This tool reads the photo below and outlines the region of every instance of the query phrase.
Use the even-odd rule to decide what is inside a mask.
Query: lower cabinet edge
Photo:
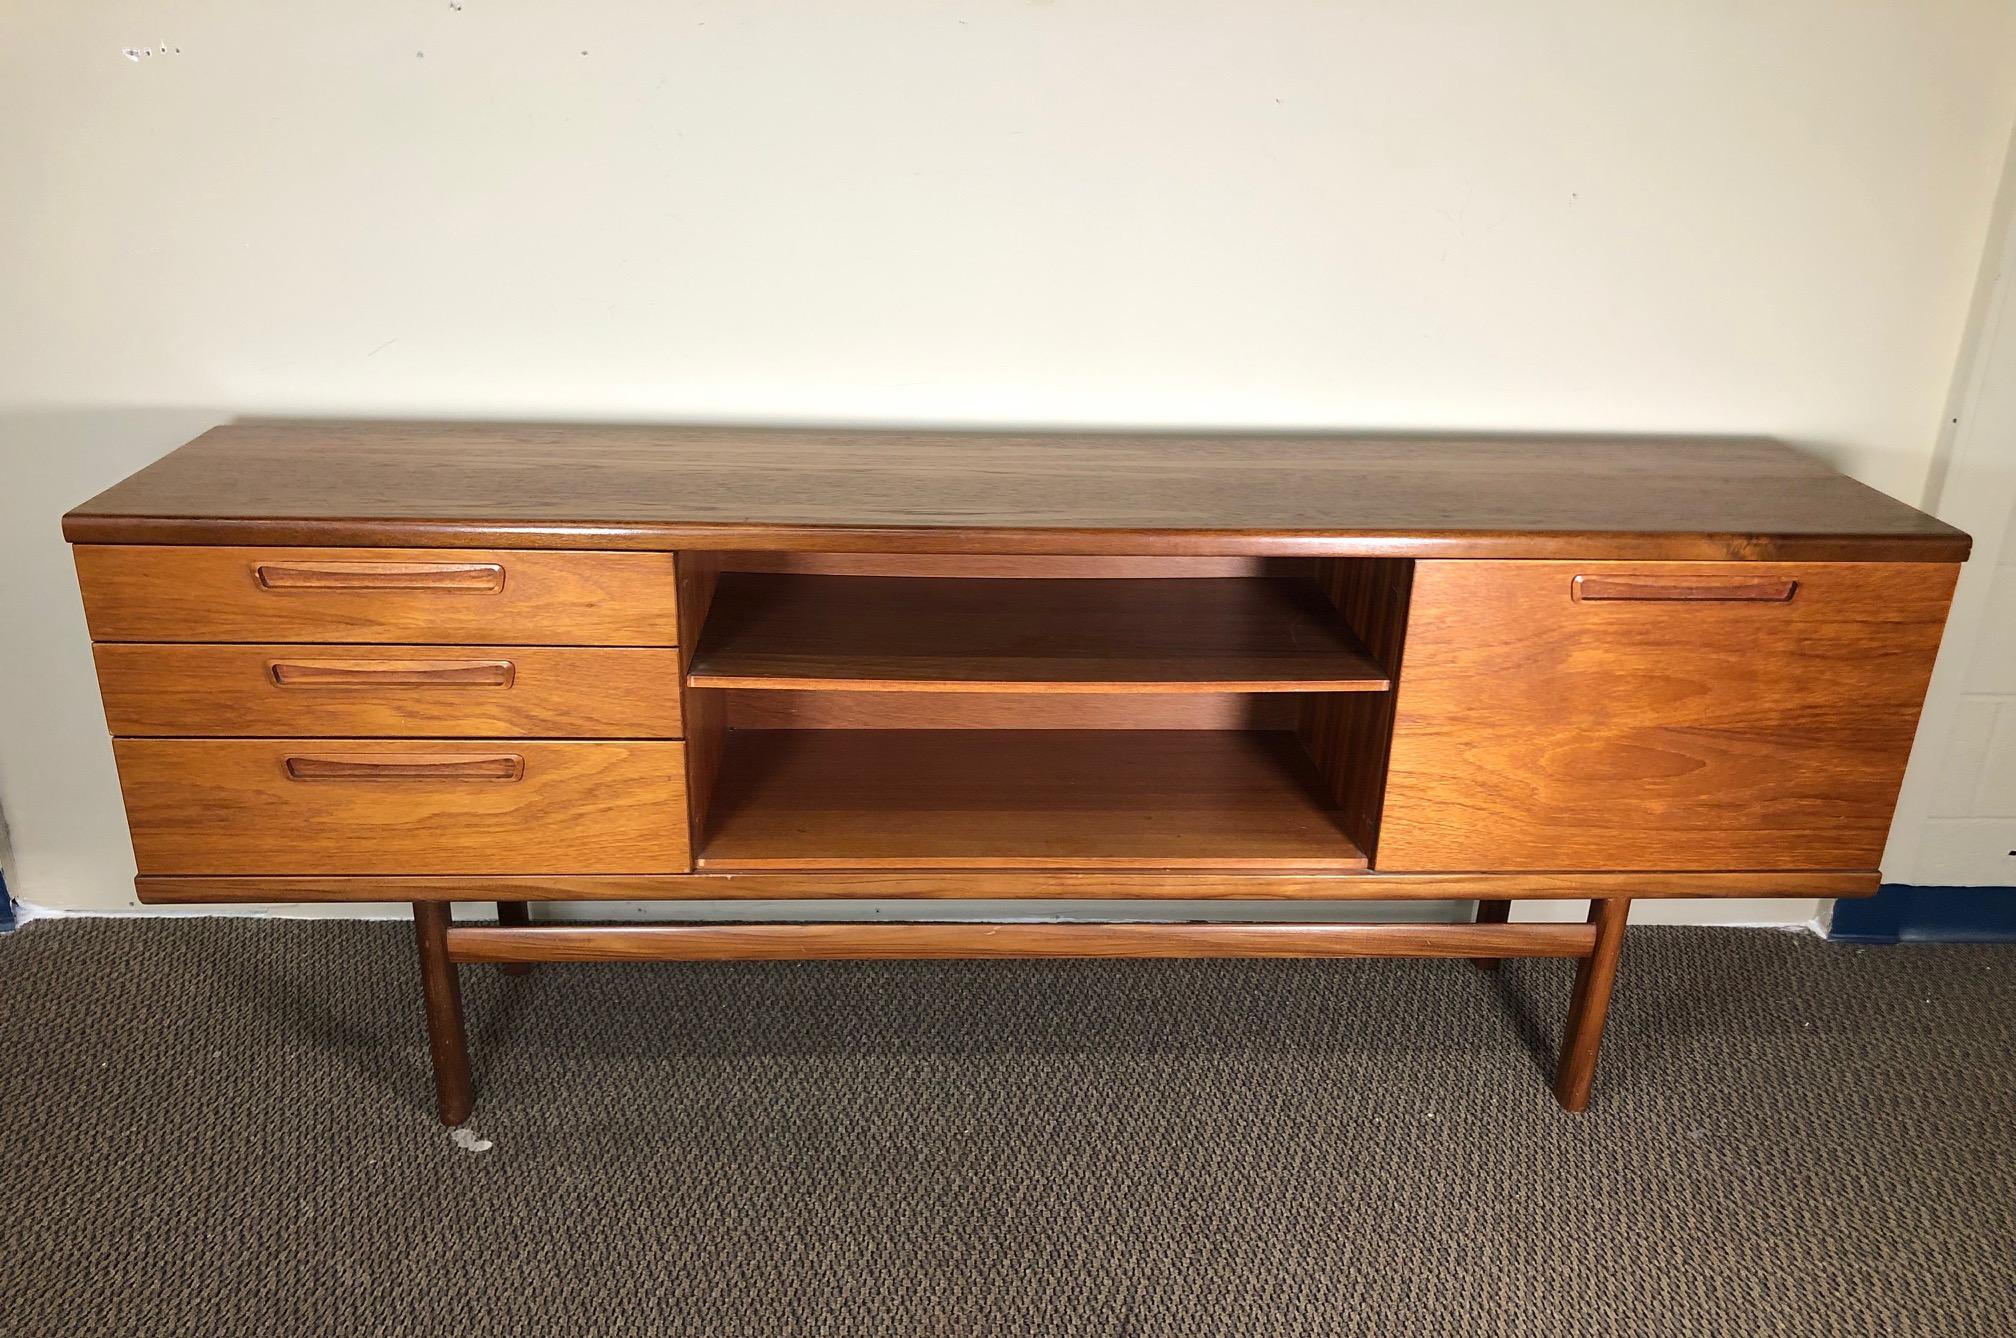
[[[1874,893],[1882,881],[1876,870],[1748,871],[1661,873],[1628,872],[1375,874],[1347,873],[1015,871],[875,872],[837,870],[752,873],[697,873],[674,871],[648,874],[263,876],[141,875],[134,880],[137,898],[147,905],[419,901],[962,900],[1233,900],[1280,901],[1521,899],[1572,900],[1592,897],[1675,898],[1859,897]]]

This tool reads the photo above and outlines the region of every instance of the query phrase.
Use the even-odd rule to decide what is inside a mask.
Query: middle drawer
[[[679,652],[673,649],[522,647],[101,644],[93,647],[110,733],[127,737],[290,737],[671,739],[682,737]]]

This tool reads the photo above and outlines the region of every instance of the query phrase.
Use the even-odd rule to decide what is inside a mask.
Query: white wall
[[[2016,886],[2016,300],[2016,137],[2012,137],[1988,247],[1984,253],[1966,350],[1960,362],[1931,480],[1931,504],[1943,518],[1968,530],[1975,538],[1973,558],[1964,571],[1884,864],[1892,879],[1923,885]]]
[[[850,4],[653,0],[350,0],[342,4],[16,0],[0,23],[0,581],[0,797],[13,822],[21,897],[61,907],[127,906],[128,858],[57,513],[208,423],[243,413],[1768,433],[1794,441],[1907,499],[1923,490],[2016,103],[2016,7],[1998,0],[1362,3],[1303,0],[863,0]],[[1762,912],[1802,920],[1810,902]]]

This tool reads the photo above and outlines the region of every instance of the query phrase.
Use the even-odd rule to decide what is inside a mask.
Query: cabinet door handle
[[[396,590],[500,593],[504,586],[504,569],[500,564],[486,563],[363,561],[292,561],[260,563],[253,568],[256,579],[262,589],[277,591],[304,590]]]
[[[1577,575],[1572,582],[1572,598],[1578,601],[1732,602],[1784,603],[1792,601],[1799,585],[1796,580],[1739,576],[1693,575],[1584,575]]]
[[[508,689],[515,680],[515,663],[508,660],[327,660],[273,660],[267,666],[273,683],[282,688],[487,687]]]
[[[338,755],[289,755],[284,762],[287,776],[293,781],[425,781],[516,782],[524,775],[524,758],[514,754],[381,754],[357,753]]]

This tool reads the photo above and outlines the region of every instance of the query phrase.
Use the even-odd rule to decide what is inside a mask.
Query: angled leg
[[[522,901],[499,901],[497,905],[499,925],[506,927],[521,927],[529,924],[529,904]],[[531,962],[503,963],[500,968],[503,974],[519,976],[529,974],[533,968]]]
[[[1502,899],[1479,899],[1474,922],[1481,924],[1506,924],[1509,920],[1511,901]],[[1472,958],[1473,965],[1485,970],[1495,970],[1500,958]]]
[[[1590,955],[1580,960],[1554,1081],[1554,1091],[1560,1105],[1573,1113],[1587,1109],[1630,903],[1630,897],[1592,900],[1588,921],[1597,927],[1597,939]]]
[[[453,1126],[463,1123],[471,1112],[473,1096],[457,966],[449,959],[446,938],[450,917],[449,902],[415,902],[413,910],[439,1116],[443,1124]]]

